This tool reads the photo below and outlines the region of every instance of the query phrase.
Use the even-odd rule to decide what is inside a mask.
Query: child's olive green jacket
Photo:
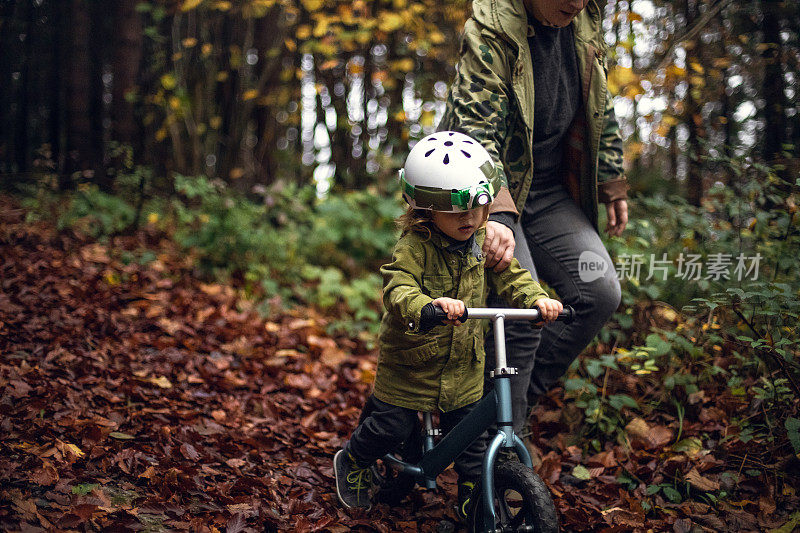
[[[456,130],[476,138],[491,155],[508,189],[503,186],[490,211],[521,213],[531,187],[535,185],[533,159],[534,85],[533,68],[528,38],[533,32],[522,0],[473,0],[473,16],[466,22],[455,80],[451,85],[445,112],[439,126],[439,130]],[[572,23],[581,84],[582,107],[567,134],[564,158],[565,184],[573,198],[596,228],[598,215],[598,202],[606,203],[627,197],[627,182],[624,176],[622,142],[611,96],[608,91],[605,45],[602,27],[602,2],[591,0]]]
[[[549,296],[515,258],[507,269],[498,274],[484,268],[485,260],[479,252],[486,234],[482,228],[475,235],[475,246],[462,252],[447,250],[455,243],[434,228],[429,239],[413,230],[401,237],[394,249],[392,261],[381,268],[384,281],[383,299],[386,310],[380,328],[380,352],[373,393],[378,399],[393,405],[424,411],[451,411],[481,399],[483,390],[484,338],[483,320],[468,320],[460,326],[447,325],[437,326],[425,333],[418,332],[421,309],[439,296],[462,300],[469,307],[484,307],[488,286],[519,308],[531,308],[536,300]]]

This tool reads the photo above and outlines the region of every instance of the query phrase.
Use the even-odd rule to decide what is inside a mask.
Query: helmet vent
[[[432,149],[425,153],[425,157],[427,157],[431,155],[435,150],[435,148]]]
[[[453,142],[451,141],[447,141],[443,143],[445,144],[443,145],[448,146],[448,147],[453,145]]]
[[[473,144],[473,142],[469,140],[464,140],[463,142],[467,144]]]
[[[467,158],[471,158],[471,154],[464,150],[461,150],[461,151]]]
[[[449,154],[446,154],[443,160],[443,162],[445,165],[449,164]]]

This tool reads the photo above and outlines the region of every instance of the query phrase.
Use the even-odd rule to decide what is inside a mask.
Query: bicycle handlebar
[[[467,308],[462,316],[456,320],[463,323],[468,319],[493,319],[502,314],[504,320],[525,320],[537,322],[541,320],[541,312],[537,306],[530,309],[502,308]],[[568,324],[574,320],[575,312],[571,306],[565,306],[562,312],[560,312],[556,320],[564,322]],[[434,305],[435,315],[435,319],[442,325],[447,316],[442,308]]]

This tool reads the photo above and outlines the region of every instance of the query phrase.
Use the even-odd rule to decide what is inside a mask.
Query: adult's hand
[[[611,236],[620,236],[627,225],[628,219],[628,210],[627,201],[624,199],[620,199],[606,204],[607,216],[607,221],[606,232]]]
[[[488,221],[486,225],[486,238],[483,245],[482,251],[486,259],[486,267],[493,268],[495,272],[500,272],[507,268],[511,261],[515,247],[514,233],[510,228],[500,222],[492,221]]]

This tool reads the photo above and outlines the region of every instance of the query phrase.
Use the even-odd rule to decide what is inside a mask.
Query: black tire
[[[518,462],[505,462],[495,467],[494,490],[494,507],[496,518],[495,528],[504,532],[531,531],[538,533],[557,533],[559,529],[556,510],[547,486],[535,472]],[[470,501],[467,520],[468,530],[472,533],[484,532],[483,526],[484,514],[482,489],[479,483]]]

